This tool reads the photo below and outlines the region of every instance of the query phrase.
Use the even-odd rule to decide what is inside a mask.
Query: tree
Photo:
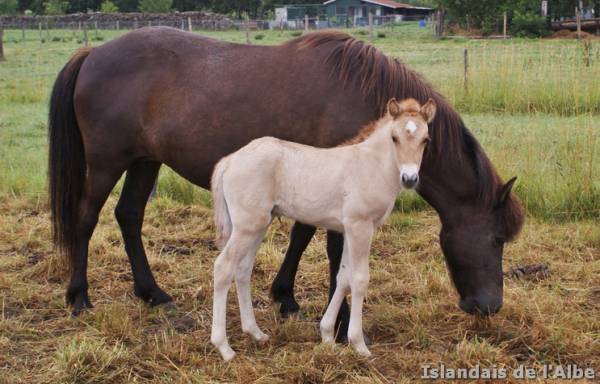
[[[119,12],[119,10],[118,6],[113,3],[113,2],[109,0],[105,0],[101,5],[101,12],[106,13],[115,13]]]
[[[16,13],[18,8],[18,4],[17,0],[0,0],[0,14],[12,14]]]
[[[56,15],[65,14],[69,6],[69,2],[68,1],[56,0],[49,0],[44,3],[45,13],[45,14],[50,15]]]
[[[172,11],[172,0],[140,0],[138,8],[141,12],[148,13],[166,13]]]

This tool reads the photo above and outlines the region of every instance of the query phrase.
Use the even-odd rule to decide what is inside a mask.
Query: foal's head
[[[434,100],[430,98],[422,107],[417,101],[411,98],[399,102],[394,99],[388,100],[386,115],[381,119],[391,125],[390,126],[391,135],[390,139],[394,143],[396,159],[400,176],[401,183],[404,188],[415,188],[418,182],[419,178],[418,174],[426,145],[429,141],[428,124],[434,119],[436,111],[436,104]]]

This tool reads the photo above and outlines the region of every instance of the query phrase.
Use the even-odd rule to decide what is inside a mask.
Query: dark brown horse
[[[67,291],[67,299],[75,314],[92,305],[88,297],[87,266],[88,244],[107,196],[123,173],[128,172],[115,212],[132,270],[135,294],[153,305],[173,300],[155,283],[141,242],[141,230],[146,202],[163,162],[199,187],[208,188],[212,170],[217,161],[255,138],[267,135],[311,145],[325,147],[334,146],[355,135],[364,124],[380,116],[387,100],[412,97],[423,103],[431,96],[438,104],[438,115],[430,126],[431,138],[421,170],[420,194],[438,211],[442,222],[441,243],[452,278],[461,298],[460,307],[467,312],[479,311],[484,314],[496,312],[502,304],[502,244],[515,236],[521,227],[523,215],[518,200],[511,194],[512,180],[503,184],[488,159],[455,110],[421,78],[398,61],[387,57],[373,47],[344,34],[331,32],[315,33],[275,47],[253,46],[226,43],[167,28],[143,28],[90,50],[82,50],[69,61],[57,78],[51,97],[49,125],[50,153],[49,157],[50,195],[55,242],[69,259],[72,275]],[[296,260],[312,235],[312,228],[297,223],[292,234],[292,253]],[[333,272],[337,269],[342,247],[341,234],[330,233],[328,249]],[[287,277],[290,296],[294,272],[293,263],[278,278]],[[276,282],[275,299],[281,297]]]

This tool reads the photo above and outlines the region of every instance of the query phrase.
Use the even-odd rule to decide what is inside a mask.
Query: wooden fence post
[[[98,36],[98,22],[96,21],[94,23],[95,33],[96,39]]]
[[[193,31],[192,19],[191,16],[188,16],[188,31],[191,32]]]
[[[247,44],[251,44],[249,33],[250,27],[249,16],[246,12],[245,19],[245,23],[246,29],[245,27],[246,33],[246,38]]]
[[[373,42],[374,38],[373,31],[373,14],[369,12],[368,18],[369,32],[369,36],[370,42]]]
[[[304,21],[304,28],[305,32],[308,32],[309,30],[309,18],[308,14],[305,14]]]
[[[3,46],[3,39],[4,31],[2,22],[0,20],[0,61],[4,61],[5,60]]]
[[[41,20],[38,24],[39,36],[41,42],[43,40],[42,31],[42,24]]]
[[[116,20],[116,30],[119,31],[120,29],[120,20]]]
[[[505,11],[503,15],[503,39],[507,39],[507,12]]]
[[[579,7],[576,7],[575,9],[576,13],[576,17],[577,33],[577,39],[580,40],[581,38],[581,16],[580,12]]]
[[[88,47],[88,39],[87,26],[87,22],[84,22],[83,24],[84,42],[84,46],[87,47]]]
[[[464,81],[463,81],[465,93],[468,93],[468,50],[466,47],[464,50]]]
[[[23,20],[21,24],[22,32],[22,41],[25,41],[26,37],[25,39],[25,23]]]
[[[442,7],[441,6],[437,13],[437,27],[436,29],[437,37],[442,37],[444,32],[444,11]]]

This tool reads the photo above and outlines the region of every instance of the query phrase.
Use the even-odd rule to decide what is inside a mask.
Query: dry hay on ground
[[[577,31],[572,31],[567,29],[563,29],[555,32],[547,38],[554,39],[576,39],[578,38]],[[581,38],[591,40],[600,39],[600,36],[598,36],[594,34],[583,31],[581,31]]]
[[[485,322],[465,315],[456,307],[457,298],[448,278],[437,240],[438,218],[431,212],[403,215],[396,212],[375,237],[372,252],[372,279],[366,304],[364,323],[374,357],[371,361],[357,356],[347,347],[330,348],[319,345],[318,323],[326,301],[328,276],[323,232],[311,243],[301,264],[296,287],[304,317],[287,321],[280,319],[267,293],[287,245],[290,221],[274,221],[259,253],[252,283],[258,322],[272,339],[262,347],[241,334],[236,296],[231,291],[228,312],[228,329],[232,346],[239,353],[233,362],[225,365],[209,343],[212,287],[211,280],[212,263],[218,252],[212,247],[213,235],[210,209],[199,206],[183,206],[159,198],[148,208],[143,238],[158,282],[175,297],[177,308],[151,309],[132,296],[131,276],[112,211],[115,201],[112,197],[104,210],[90,248],[90,295],[96,307],[78,318],[71,318],[64,304],[65,276],[51,246],[47,209],[41,204],[6,198],[0,200],[0,351],[0,383],[83,382],[275,382],[396,382],[421,375],[421,363],[443,363],[451,367],[492,367],[539,366],[544,363],[590,366],[600,371],[600,239],[595,223],[549,224],[529,220],[520,239],[506,249],[505,268],[544,262],[553,272],[543,280],[506,279],[505,305],[500,314]]]

